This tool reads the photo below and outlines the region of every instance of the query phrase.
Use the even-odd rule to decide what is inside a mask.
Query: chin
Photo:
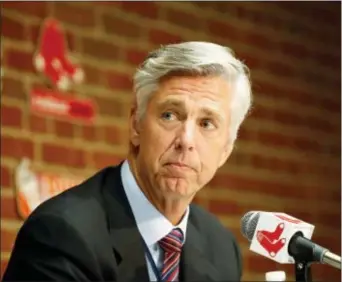
[[[168,179],[164,179],[160,186],[163,192],[167,194],[169,194],[176,197],[184,197],[192,195],[194,192],[192,186],[193,185],[190,185],[186,179],[182,178],[166,178]]]

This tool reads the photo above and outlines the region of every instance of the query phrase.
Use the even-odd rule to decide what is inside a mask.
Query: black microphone
[[[323,263],[339,269],[341,269],[341,257],[331,252],[327,249],[313,242],[304,236],[306,229],[306,224],[301,225],[302,221],[283,213],[264,212],[258,211],[253,211],[245,214],[241,220],[241,232],[255,247],[250,249],[280,263],[291,262],[291,258],[289,256],[299,261]],[[263,251],[262,247],[273,251],[269,255]],[[287,250],[281,251],[281,242],[285,248],[287,241],[288,243]],[[274,221],[279,226],[271,226]],[[276,245],[280,246],[279,250],[275,249]],[[277,239],[273,236],[277,232]],[[265,230],[275,230],[272,232]]]

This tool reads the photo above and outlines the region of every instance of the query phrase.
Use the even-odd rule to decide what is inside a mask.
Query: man
[[[224,164],[231,153],[238,130],[250,106],[251,100],[250,83],[244,65],[232,55],[229,49],[212,43],[200,42],[186,42],[165,46],[150,54],[143,64],[137,71],[134,80],[135,99],[130,116],[130,150],[126,161],[117,166],[105,168],[83,183],[45,202],[32,213],[19,232],[5,275],[3,280],[48,281],[236,281],[241,280],[242,268],[239,248],[232,234],[213,216],[191,202],[197,192],[211,180],[218,168]]]

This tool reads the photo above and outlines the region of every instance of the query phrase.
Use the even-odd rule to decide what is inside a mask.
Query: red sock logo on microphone
[[[271,257],[275,257],[278,252],[283,248],[286,242],[286,238],[280,238],[284,230],[285,224],[283,223],[279,223],[275,230],[271,232],[266,230],[263,230],[257,231],[257,235],[256,237],[261,246],[268,252]]]

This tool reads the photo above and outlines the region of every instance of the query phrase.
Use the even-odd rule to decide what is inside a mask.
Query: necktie
[[[183,232],[179,229],[173,229],[169,234],[159,241],[159,245],[164,251],[164,258],[162,271],[161,276],[162,281],[177,281],[179,273],[179,266],[181,253],[181,249],[183,244]]]

